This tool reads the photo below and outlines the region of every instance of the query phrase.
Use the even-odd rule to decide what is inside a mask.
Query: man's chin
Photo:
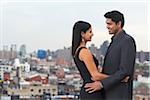
[[[109,32],[110,35],[114,34],[110,32]]]

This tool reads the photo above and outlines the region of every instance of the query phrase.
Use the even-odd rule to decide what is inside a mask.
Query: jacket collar
[[[119,43],[119,40],[122,39],[123,35],[124,37],[125,31],[123,29],[122,31],[117,34],[119,35],[114,36],[111,38],[112,40],[110,44],[106,54],[108,54],[114,46],[118,43]]]
[[[117,35],[112,36],[112,39],[111,37],[112,42],[114,42],[120,39],[122,39],[120,38],[124,35],[125,31],[124,30],[120,31]]]

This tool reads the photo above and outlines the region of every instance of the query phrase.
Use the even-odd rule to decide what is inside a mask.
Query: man
[[[124,22],[124,18],[123,14],[118,11],[110,11],[112,12],[108,12],[104,15],[106,19],[106,22],[107,26],[110,36],[111,34],[113,35],[112,40],[107,50],[107,52],[105,56],[104,61],[102,73],[108,74],[110,76],[100,81],[96,81],[92,83],[87,83],[85,86],[87,92],[91,93],[96,91],[102,89],[104,90],[105,98],[105,100],[132,100],[132,92],[133,78],[134,68],[136,53],[136,47],[134,39],[123,30]],[[129,78],[127,82],[121,82],[126,76],[129,76]]]

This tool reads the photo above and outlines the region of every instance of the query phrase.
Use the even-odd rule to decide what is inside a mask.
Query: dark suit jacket
[[[123,30],[116,36],[112,38],[112,42],[108,48],[104,61],[104,63],[102,72],[111,76],[101,81],[102,84],[104,89],[105,95],[106,100],[132,100],[132,87],[133,79],[134,67],[136,55],[136,47],[134,39],[132,37],[125,33],[125,31]],[[126,76],[130,76],[130,78],[128,82],[126,83],[124,83],[120,81],[126,77]]]

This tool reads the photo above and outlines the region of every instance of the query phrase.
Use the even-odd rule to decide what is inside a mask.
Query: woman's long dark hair
[[[87,22],[83,21],[79,21],[75,23],[73,27],[72,41],[72,56],[74,57],[76,50],[80,44],[80,43],[82,40],[81,36],[81,32],[85,32],[92,26]]]

